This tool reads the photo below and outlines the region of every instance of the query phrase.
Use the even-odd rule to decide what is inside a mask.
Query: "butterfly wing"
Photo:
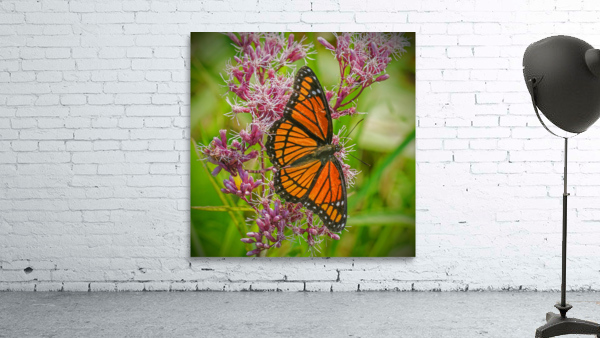
[[[294,90],[285,108],[283,118],[275,122],[271,128],[266,145],[266,149],[272,163],[279,168],[289,165],[306,155],[313,153],[318,147],[331,143],[333,135],[331,113],[323,90],[314,72],[308,67],[304,66],[298,72],[295,78],[293,86]]]
[[[284,118],[275,122],[271,128],[269,136],[266,145],[266,149],[272,163],[278,168],[282,168],[290,165],[299,159],[314,152],[321,143],[316,140],[307,132],[296,124]]]
[[[331,144],[333,134],[331,113],[326,98],[325,93],[319,81],[313,71],[308,66],[303,66],[298,72],[295,78],[293,85],[294,92],[292,94],[285,109],[284,118],[292,120],[308,132],[321,144]]]
[[[330,230],[334,232],[339,232],[345,228],[347,216],[347,201],[346,184],[341,165],[337,158],[333,158],[332,160],[325,162],[321,169],[316,176],[313,184],[309,190],[306,200],[303,203],[316,213]]]
[[[313,184],[315,177],[322,167],[322,162],[317,159],[312,160],[297,166],[286,167],[279,170],[274,174],[275,191],[287,201],[295,203],[302,202],[305,200],[308,191]]]

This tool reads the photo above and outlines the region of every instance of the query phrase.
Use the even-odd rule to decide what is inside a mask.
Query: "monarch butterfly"
[[[343,148],[338,144],[332,144],[333,133],[331,112],[324,92],[314,72],[309,67],[305,66],[298,71],[293,83],[293,91],[285,108],[283,117],[272,125],[266,145],[267,153],[276,169],[274,180],[275,191],[288,202],[302,203],[320,217],[329,230],[339,232],[345,228],[347,217],[347,201],[346,184],[341,164],[334,154]]]

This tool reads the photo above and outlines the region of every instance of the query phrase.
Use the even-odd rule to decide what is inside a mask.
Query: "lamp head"
[[[567,36],[553,36],[539,41],[532,44],[526,49],[523,60],[523,71],[526,83],[531,81],[533,85],[527,87],[530,91],[534,90],[537,106],[552,123],[563,130],[574,133],[580,133],[588,129],[600,116],[600,50],[594,48],[583,40]]]
[[[585,53],[585,60],[589,70],[597,77],[600,77],[600,50],[598,49],[588,49]]]

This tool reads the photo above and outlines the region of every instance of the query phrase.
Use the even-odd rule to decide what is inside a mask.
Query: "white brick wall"
[[[2,0],[0,8],[0,290],[281,290],[285,291],[526,289],[553,290],[560,288],[560,256],[562,141],[546,134],[535,117],[521,76],[521,56],[527,44],[553,34],[572,34],[600,47],[597,19],[600,14],[600,2],[594,0],[424,1],[307,0],[291,1],[262,0],[216,1],[60,1]],[[417,258],[399,259],[189,259],[188,124],[189,32],[207,30],[417,31],[418,179]],[[569,288],[600,290],[600,126],[571,141],[570,189]]]

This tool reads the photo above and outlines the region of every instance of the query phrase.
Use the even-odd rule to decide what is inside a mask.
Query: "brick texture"
[[[548,136],[535,118],[522,77],[521,57],[527,44],[550,35],[571,34],[600,47],[597,25],[600,7],[596,1],[529,0],[395,1],[335,0],[141,1],[51,1],[3,0],[0,4],[0,290],[75,291],[182,291],[186,290],[339,291],[396,290],[557,290],[560,286],[562,140]],[[330,31],[417,31],[417,210],[417,257],[402,259],[189,259],[189,147],[188,48],[190,32],[211,30]],[[569,289],[600,290],[600,127],[595,127],[571,141],[570,188]]]

